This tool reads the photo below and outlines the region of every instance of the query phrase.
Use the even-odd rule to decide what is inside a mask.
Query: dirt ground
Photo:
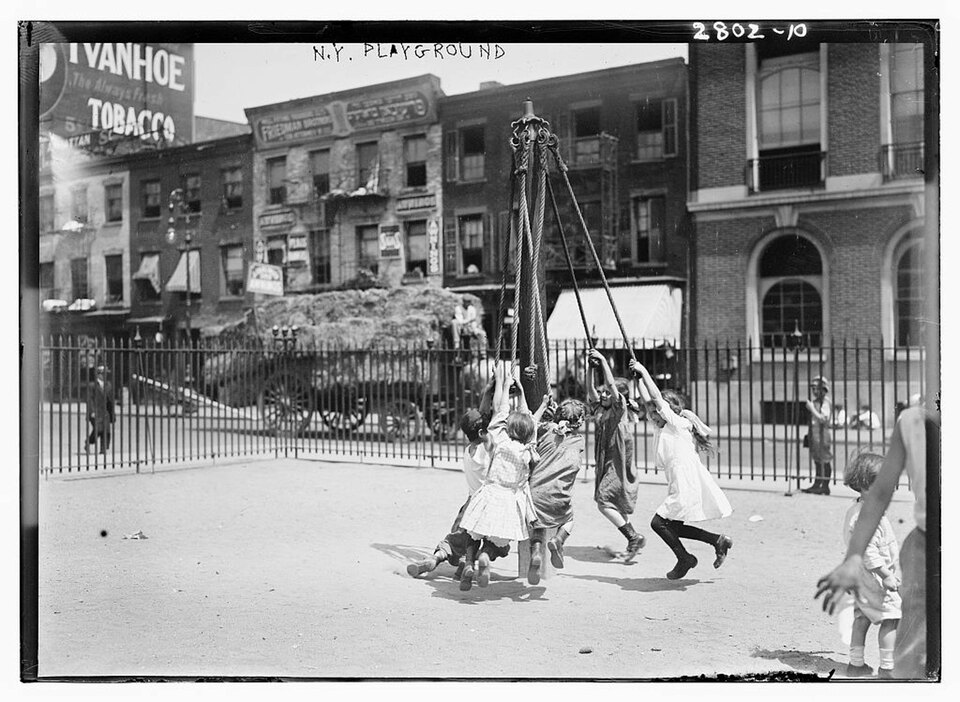
[[[39,676],[258,676],[296,678],[543,679],[658,679],[721,674],[740,676],[801,673],[842,676],[848,658],[834,619],[822,613],[813,599],[816,579],[838,562],[842,553],[841,522],[853,494],[842,487],[832,496],[784,495],[784,484],[722,482],[735,511],[731,518],[703,526],[731,535],[736,543],[725,565],[715,571],[709,546],[691,545],[701,564],[679,582],[664,579],[674,559],[649,528],[649,519],[666,492],[657,475],[642,485],[634,523],[647,538],[646,548],[631,566],[610,559],[603,546],[622,547],[623,537],[595,510],[592,482],[576,482],[576,527],[566,546],[566,567],[534,587],[517,577],[517,556],[495,562],[490,587],[461,593],[448,565],[419,580],[406,575],[405,564],[427,553],[446,532],[466,493],[464,478],[456,471],[301,461],[283,459],[165,471],[149,474],[42,480],[40,485]],[[913,526],[909,494],[901,490],[888,514],[901,541]],[[877,666],[876,632],[871,629],[866,654],[868,665]],[[124,539],[140,530],[147,539]]]

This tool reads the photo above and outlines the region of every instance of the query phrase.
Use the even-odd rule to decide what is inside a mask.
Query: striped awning
[[[182,292],[187,292],[187,252],[183,252],[180,256],[177,266],[166,285],[167,291]],[[189,276],[190,292],[194,294],[201,294],[200,261],[200,252],[197,250],[189,250]]]

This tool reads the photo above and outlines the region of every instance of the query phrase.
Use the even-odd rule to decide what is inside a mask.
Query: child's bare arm
[[[597,402],[599,398],[594,380],[594,368],[588,364],[586,368],[587,396],[587,400],[592,403]]]
[[[641,381],[639,385],[644,401],[657,401],[662,400],[662,395],[658,387],[643,364],[631,359],[630,364],[631,370],[640,375]]]
[[[534,411],[533,416],[534,420],[539,424],[544,413],[550,404],[552,398],[550,394],[545,394],[542,399],[540,406]]]
[[[495,387],[495,376],[491,376],[491,377],[483,389],[480,401],[479,408],[480,413],[483,414],[490,412],[492,406]]]
[[[611,394],[616,392],[615,380],[611,369],[605,357],[597,349],[591,349],[589,352],[589,357],[598,363],[602,371],[606,388]]]

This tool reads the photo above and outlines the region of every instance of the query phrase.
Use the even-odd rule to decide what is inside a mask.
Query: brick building
[[[252,200],[252,137],[247,134],[179,147],[128,158],[130,189],[130,243],[132,284],[130,324],[141,327],[141,334],[152,334],[161,329],[168,334],[175,328],[186,329],[188,260],[191,328],[195,337],[203,327],[217,325],[241,317],[247,296],[245,289],[246,262],[251,260],[253,251]],[[171,194],[179,188],[182,193],[182,203],[170,210]],[[186,249],[186,234],[189,230],[191,239],[189,256]],[[169,235],[172,217],[173,235]]]
[[[441,93],[439,78],[423,76],[245,110],[257,144],[253,167],[254,232],[265,262],[283,266],[286,292],[324,291],[364,276],[374,275],[389,285],[440,283],[439,220],[441,209],[441,138],[436,106]]]
[[[504,259],[504,241],[509,235],[510,170],[512,166],[511,123],[523,115],[524,99],[531,98],[535,114],[548,120],[552,131],[558,135],[572,186],[604,268],[625,313],[628,335],[676,344],[680,342],[682,292],[687,275],[686,195],[687,191],[686,96],[686,69],[683,59],[678,58],[509,85],[486,83],[476,92],[444,97],[439,104],[444,136],[444,286],[478,295],[483,301],[488,335],[494,333],[501,277],[509,262]],[[564,185],[551,161],[551,177],[578,282],[585,287],[584,299],[600,337],[619,338],[594,264]],[[569,275],[553,216],[546,215],[544,247],[548,311],[554,310],[547,337],[584,338],[584,332],[571,295]],[[657,329],[634,318],[629,310],[666,302],[667,313]]]
[[[691,134],[691,189],[688,206],[694,226],[693,327],[696,341],[752,345],[749,362],[780,359],[799,329],[804,361],[803,378],[840,362],[830,354],[831,346],[857,340],[879,346],[904,350],[898,373],[911,372],[902,359],[919,357],[923,303],[923,267],[924,187],[924,62],[921,44],[790,44],[692,44],[690,50]],[[707,368],[705,377],[716,375],[717,368]],[[872,374],[884,373],[875,365]]]

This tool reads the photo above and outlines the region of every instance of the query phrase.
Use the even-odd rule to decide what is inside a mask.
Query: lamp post
[[[192,233],[190,227],[191,210],[185,199],[185,194],[183,188],[176,188],[169,194],[168,203],[169,214],[166,236],[168,243],[173,244],[176,240],[176,225],[178,217],[185,217],[184,245],[177,249],[182,253],[186,250],[186,292],[185,309],[187,342],[189,346],[192,340],[191,311],[191,253]]]
[[[797,488],[800,489],[800,480],[801,444],[799,437],[800,398],[799,393],[799,354],[803,346],[803,334],[799,331],[799,321],[795,319],[795,329],[787,338],[787,342],[793,351],[793,379],[795,403],[794,416],[792,417],[795,429],[795,447]],[[786,496],[792,496],[789,474]]]

